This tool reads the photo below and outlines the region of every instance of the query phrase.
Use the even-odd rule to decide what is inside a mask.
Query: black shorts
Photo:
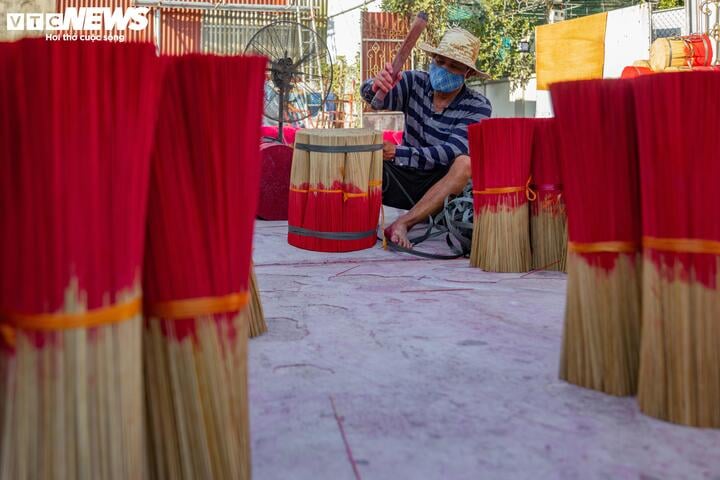
[[[383,195],[383,204],[392,207],[408,210],[423,197],[430,188],[448,173],[449,167],[439,168],[428,171],[405,167],[398,166],[388,160],[383,163],[383,183],[382,187]]]

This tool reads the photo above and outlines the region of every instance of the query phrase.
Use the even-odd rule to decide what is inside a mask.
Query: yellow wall
[[[548,90],[551,83],[562,81],[602,78],[605,52],[604,44],[607,19],[607,13],[601,13],[575,19],[536,27],[536,57],[537,89],[542,90]]]

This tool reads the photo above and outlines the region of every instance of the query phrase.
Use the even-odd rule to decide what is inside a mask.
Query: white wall
[[[649,4],[642,4],[608,12],[605,39],[605,49],[603,73],[603,78],[619,78],[623,69],[637,60],[645,60],[649,58],[649,54],[651,39],[651,9]]]
[[[509,80],[494,80],[475,88],[488,98],[491,103],[493,111],[492,118],[519,117],[535,117],[536,113],[536,84],[534,76],[525,88],[520,90],[512,91]]]
[[[40,31],[8,31],[6,13],[51,13],[55,12],[56,4],[55,0],[0,0],[0,41],[15,40],[22,37],[29,36],[44,36],[46,32]]]
[[[345,56],[350,64],[354,61],[356,54],[360,51],[361,33],[361,8],[357,8],[349,12],[343,13],[331,19],[333,23],[333,30],[329,32],[328,44],[333,60],[339,56]],[[329,0],[328,5],[328,15],[331,16],[362,4],[364,0]],[[368,11],[380,11],[381,0],[377,0],[367,5]]]

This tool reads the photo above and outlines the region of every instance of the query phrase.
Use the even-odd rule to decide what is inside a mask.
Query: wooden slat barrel
[[[288,243],[299,248],[327,252],[342,252],[370,248],[376,243],[379,212],[382,200],[382,132],[368,129],[304,129],[297,132],[291,175],[288,216]]]

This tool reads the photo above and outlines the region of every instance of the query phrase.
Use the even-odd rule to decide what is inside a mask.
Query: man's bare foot
[[[398,220],[397,220],[385,229],[385,237],[390,241],[402,247],[406,248],[411,249],[413,245],[409,240],[407,234],[408,230],[406,225]]]

